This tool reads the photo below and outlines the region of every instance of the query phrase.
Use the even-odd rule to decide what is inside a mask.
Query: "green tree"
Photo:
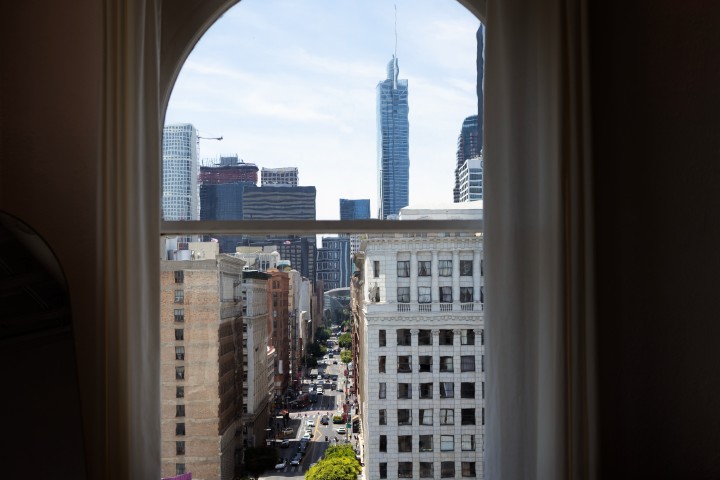
[[[330,328],[328,327],[319,327],[316,329],[316,333],[315,338],[319,341],[325,341],[330,337],[332,333]]]
[[[305,366],[310,369],[317,368],[318,364],[317,358],[311,355],[308,355],[305,360]]]
[[[277,451],[271,447],[250,447],[245,450],[245,468],[251,475],[257,478],[265,471],[273,468],[277,464],[278,458]]]
[[[323,458],[318,464],[307,471],[305,477],[306,480],[355,480],[362,469],[356,458],[355,453],[350,445],[342,445],[340,446],[332,446],[327,449]]]
[[[338,337],[338,343],[341,348],[351,348],[352,344],[352,338],[350,334],[351,333],[344,333]]]
[[[340,355],[341,361],[342,363],[347,364],[351,362],[352,360],[352,352],[349,350],[343,350]]]

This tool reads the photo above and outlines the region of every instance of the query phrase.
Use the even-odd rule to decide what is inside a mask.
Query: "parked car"
[[[288,439],[284,440],[280,443],[280,447],[283,448],[288,448],[290,443]]]
[[[308,432],[306,432],[303,436],[301,440],[302,441],[309,441],[312,437],[313,436],[312,433]]]
[[[282,432],[284,435],[289,435],[293,434],[293,429],[289,427],[287,427],[283,429]]]
[[[282,470],[286,468],[287,464],[286,460],[284,459],[282,459],[279,463],[275,465],[275,469],[278,470]]]
[[[309,419],[308,421],[307,419],[306,425],[310,427],[314,427],[315,425],[315,423],[313,419]],[[320,393],[322,392],[317,392]]]
[[[340,427],[338,428],[337,429],[337,433],[340,434],[346,434],[347,431],[345,427]]]
[[[301,454],[296,454],[292,459],[290,463],[290,465],[300,465],[302,458]]]

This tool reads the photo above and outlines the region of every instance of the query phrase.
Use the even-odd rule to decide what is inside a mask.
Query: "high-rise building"
[[[460,171],[467,159],[479,157],[481,145],[478,142],[478,115],[473,115],[466,118],[463,122],[457,143],[455,178],[455,186],[453,190],[453,200],[455,203],[460,202]]]
[[[283,397],[289,385],[290,373],[289,350],[290,346],[289,301],[289,272],[281,272],[276,270],[267,272],[270,276],[268,292],[268,330],[270,334],[271,346],[275,348],[277,355],[274,367],[275,379],[274,393],[276,402],[283,403]]]
[[[370,219],[370,199],[341,199],[339,200],[340,206],[340,220],[349,220]],[[353,255],[358,250],[360,242],[360,234],[339,234],[342,236],[347,236],[350,240],[350,250]]]
[[[477,71],[476,89],[478,101],[477,141],[478,149],[478,153],[481,154],[483,149],[484,141],[484,65],[485,61],[484,57],[485,33],[485,26],[481,22],[476,35],[477,41],[476,67]]]
[[[197,129],[191,124],[172,124],[164,126],[163,133],[163,184],[162,211],[164,220],[197,220],[199,216],[199,206],[197,182],[198,159],[197,144]]]
[[[262,168],[261,173],[261,186],[270,185],[285,185],[298,186],[299,178],[297,167],[283,167],[279,168]]]
[[[370,199],[339,199],[340,211],[340,220],[345,220],[370,219]]]
[[[346,237],[322,237],[322,247],[317,250],[317,279],[323,281],[323,286],[324,292],[339,288],[345,288],[349,286],[351,273],[350,238]]]
[[[200,220],[243,220],[243,193],[246,187],[250,186],[255,187],[258,179],[258,168],[255,164],[242,162],[236,155],[220,157],[219,162],[207,161],[200,168],[199,178],[200,190]],[[235,235],[223,235],[218,237],[221,253],[234,253],[241,236]]]
[[[471,158],[464,161],[457,174],[459,178],[459,197],[458,202],[469,202],[483,199],[483,161],[482,156]]]
[[[484,422],[484,340],[482,256],[482,237],[471,233],[451,235],[435,234],[409,235],[368,235],[355,259],[359,271],[353,276],[352,298],[355,344],[354,361],[358,395],[356,411],[351,413],[360,416],[363,435],[360,447],[368,478],[483,478]],[[468,218],[480,219],[476,206],[469,206],[467,212],[458,212],[456,207],[441,208],[436,211],[401,211],[400,219],[421,216],[433,219]]]
[[[378,83],[376,90],[377,96],[377,140],[378,196],[379,207],[378,218],[385,219],[390,215],[397,215],[402,207],[408,206],[409,196],[409,141],[408,100],[408,81],[404,79],[398,79],[399,72],[398,59],[394,55],[387,67],[387,78]]]
[[[169,477],[186,472],[192,472],[193,478],[230,480],[235,477],[235,467],[240,465],[245,436],[240,419],[243,413],[243,354],[248,354],[243,349],[243,304],[240,300],[240,285],[244,261],[225,255],[214,256],[217,251],[217,243],[214,252],[204,260],[161,261],[160,348],[162,476]]]
[[[316,188],[312,186],[267,185],[259,187],[253,186],[245,188],[243,194],[243,220],[314,220],[316,216]]]

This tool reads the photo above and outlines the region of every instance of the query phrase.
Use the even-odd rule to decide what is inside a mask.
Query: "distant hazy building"
[[[406,79],[398,79],[399,72],[398,59],[394,55],[387,67],[387,78],[379,83],[376,88],[377,100],[377,151],[379,218],[386,219],[389,215],[398,214],[400,209],[408,205],[409,193],[409,156],[408,83]]]
[[[368,235],[356,257],[357,276],[353,276],[352,301],[354,320],[356,380],[358,389],[358,412],[362,423],[363,441],[360,447],[368,478],[483,478],[484,422],[484,338],[482,256],[482,237],[471,233],[447,235],[439,233],[424,234]],[[476,206],[471,204],[464,213],[456,207],[441,208],[434,212],[430,209],[401,209],[400,219],[422,217],[433,219],[464,218],[480,221]]]
[[[346,237],[322,237],[322,248],[318,248],[317,259],[317,279],[323,281],[323,291],[332,290],[349,286],[350,278],[352,273],[351,268],[350,238]]]
[[[460,168],[458,173],[459,179],[459,197],[458,202],[467,202],[481,200],[483,199],[483,161],[482,156],[474,158],[467,159]]]
[[[279,168],[262,168],[261,173],[261,186],[270,185],[283,185],[298,186],[299,178],[297,167],[283,167]]]
[[[160,351],[162,476],[169,477],[191,471],[194,479],[235,479],[235,467],[240,465],[245,436],[240,421],[243,411],[243,347],[243,305],[239,288],[244,263],[238,259],[223,255],[217,256],[217,244],[206,260],[161,261]]]
[[[316,216],[316,188],[312,186],[265,185],[260,187],[251,186],[244,189],[243,196],[243,220],[314,220]]]
[[[340,211],[340,220],[370,219],[370,199],[339,199]]]

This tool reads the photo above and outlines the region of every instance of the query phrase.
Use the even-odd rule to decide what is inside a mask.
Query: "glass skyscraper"
[[[378,218],[385,219],[390,215],[397,215],[401,209],[409,204],[409,136],[408,105],[408,81],[398,79],[399,71],[397,59],[394,55],[387,67],[387,78],[377,84],[377,122],[378,134],[377,147],[378,169],[378,193],[379,211]]]
[[[173,124],[164,126],[163,137],[163,186],[162,211],[164,220],[197,220],[199,216],[199,203],[197,178],[198,170],[197,131],[192,124]]]
[[[370,199],[341,199],[339,200],[340,208],[340,220],[345,220],[370,219]]]

